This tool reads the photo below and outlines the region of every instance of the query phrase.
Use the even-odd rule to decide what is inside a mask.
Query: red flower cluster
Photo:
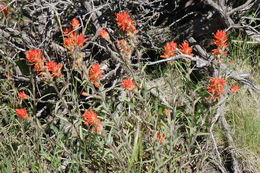
[[[46,75],[46,71],[51,73],[52,77],[58,77],[62,76],[61,71],[61,70],[63,66],[62,64],[57,64],[56,62],[52,61],[49,62],[45,64],[46,59],[43,57],[42,52],[42,51],[37,49],[34,49],[26,51],[26,57],[28,61],[29,62],[34,64],[34,70],[44,76]]]
[[[99,33],[100,37],[106,39],[104,40],[109,40],[110,38],[109,34],[106,30],[102,29],[99,31]]]
[[[215,40],[214,39],[214,44],[217,45],[217,49],[215,49],[213,50],[213,54],[217,55],[226,56],[227,54],[226,50],[225,52],[226,48],[230,45],[227,43],[226,44],[227,39],[227,35],[225,31],[219,30],[218,30],[214,36]]]
[[[18,108],[20,109],[16,109],[16,113],[18,116],[19,117],[23,119],[28,119],[28,114],[26,108]]]
[[[74,29],[78,28],[80,25],[80,23],[77,18],[73,18],[72,22],[71,20],[71,25],[73,28]]]
[[[60,77],[64,75],[61,73],[61,72],[63,65],[59,63],[58,65],[55,61],[51,61],[47,63],[46,64],[47,69],[50,73],[51,72],[52,77]]]
[[[23,91],[19,92],[18,95],[19,99],[24,100],[24,99],[28,99],[29,96]]]
[[[101,132],[103,124],[98,118],[98,116],[96,112],[95,112],[91,109],[90,109],[86,111],[85,112],[82,116],[83,117],[85,121],[84,124],[88,124],[89,126],[93,126],[93,130],[96,132]]]
[[[78,20],[79,19],[74,18],[71,23],[72,27],[73,28],[66,28],[64,31],[65,38],[64,39],[64,47],[65,47],[71,51],[72,53],[76,47],[83,47],[84,43],[88,40],[89,40],[89,38],[85,38],[82,33],[80,34],[79,34],[75,31],[74,30],[80,26],[80,24]]]
[[[129,17],[129,12],[120,12],[122,13],[117,13],[116,16],[116,20],[119,28],[123,31],[127,31],[127,33],[132,34],[137,32],[137,30],[134,24],[135,24],[135,21],[131,19],[130,15]]]
[[[178,44],[173,41],[170,42],[165,44],[167,45],[164,46],[165,53],[164,51],[164,54],[159,57],[163,58],[169,58],[177,55],[176,48],[177,50]],[[180,51],[181,53],[186,55],[193,56],[194,54],[192,52],[192,46],[189,46],[189,43],[185,41],[180,45]],[[173,61],[169,62],[167,63],[173,63],[171,62]]]
[[[176,56],[176,53],[177,43],[176,43],[173,41],[170,42],[165,44],[167,45],[164,46],[165,53],[159,57],[163,58],[168,58],[174,56]]]
[[[37,49],[34,49],[26,51],[26,57],[28,61],[28,62],[33,63],[34,63],[34,70],[37,72],[43,71],[44,69],[44,65],[45,59],[42,54],[42,51]]]
[[[211,95],[211,100],[215,101],[219,99],[222,93],[224,93],[224,88],[226,84],[226,80],[222,78],[214,78],[210,80],[211,84],[209,85],[208,85],[207,89],[208,87],[208,92],[210,92],[212,96]]]
[[[82,33],[78,35],[77,33],[73,32],[69,34],[67,38],[66,36],[64,39],[64,47],[68,48],[68,49],[73,51],[76,47],[83,47],[84,43],[88,40],[89,40],[89,38],[85,38],[82,34]]]
[[[122,86],[124,88],[129,91],[133,91],[138,87],[134,84],[136,83],[129,78],[131,77],[126,78],[128,79],[123,79]]]
[[[195,55],[192,53],[192,46],[190,47],[188,42],[184,41],[180,47],[180,51],[184,54],[191,56]]]
[[[89,73],[89,77],[90,81],[95,87],[99,88],[101,84],[100,85],[100,80],[102,76],[102,72],[103,73],[99,64],[96,64],[92,65]]]

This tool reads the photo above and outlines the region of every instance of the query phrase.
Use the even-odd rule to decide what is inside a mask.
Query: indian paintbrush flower
[[[102,76],[102,72],[103,73],[101,69],[100,64],[95,64],[91,66],[89,73],[89,79],[92,84],[96,87],[99,88],[100,86],[100,80]]]
[[[170,42],[165,44],[167,45],[164,46],[165,53],[159,57],[163,58],[168,58],[176,55],[176,53],[177,43],[176,43],[173,41]]]
[[[19,99],[24,100],[24,99],[28,99],[29,96],[23,91],[20,91],[18,94]]]
[[[129,77],[125,79],[123,79],[122,86],[123,88],[129,91],[132,91],[136,89],[138,87],[134,84],[136,83],[130,79],[130,77]]]
[[[212,84],[209,84],[207,88],[208,88],[208,92],[212,93],[211,94],[211,100],[215,101],[218,100],[219,100],[219,99],[222,93],[223,95],[224,91],[225,93],[224,88],[226,84],[226,80],[222,78],[212,78],[214,79],[210,79],[210,83]]]
[[[59,77],[63,75],[61,72],[63,65],[59,63],[58,65],[57,62],[53,61],[49,61],[51,62],[46,63],[47,71],[49,71],[51,73],[52,77]]]
[[[103,125],[103,123],[98,119],[98,115],[97,114],[94,110],[90,109],[86,111],[85,112],[82,116],[83,117],[85,122],[84,123],[84,124],[88,124],[91,127],[93,127],[93,130],[96,132],[101,132]]]
[[[45,67],[44,66],[45,59],[42,54],[42,51],[38,49],[32,49],[27,51],[26,52],[26,57],[28,61],[29,62],[34,64],[34,71],[38,72],[43,71]]]
[[[180,47],[180,51],[184,54],[186,55],[193,56],[194,54],[192,52],[192,46],[189,46],[189,43],[185,41],[184,41]]]
[[[18,116],[19,117],[23,119],[28,119],[28,113],[26,108],[18,108],[20,109],[16,109],[16,113]]]
[[[80,23],[77,18],[73,18],[72,22],[71,20],[71,25],[73,28],[74,29],[78,28],[80,25]]]
[[[130,14],[129,16],[129,12],[119,12],[121,13],[116,13],[116,19],[118,27],[123,31],[125,31],[129,33],[136,33],[137,31],[135,25],[135,21],[131,19]]]
[[[214,38],[215,38],[214,43],[214,44],[218,46],[217,47],[216,49],[213,49],[213,54],[218,55],[217,57],[219,61],[219,56],[226,56],[227,54],[226,50],[225,52],[226,48],[230,45],[227,43],[226,44],[227,39],[227,35],[225,31],[219,30],[215,33]]]
[[[232,93],[233,92],[234,94],[234,92],[238,92],[240,89],[239,85],[237,84],[235,85],[231,88]]]
[[[109,34],[106,30],[103,29],[99,30],[99,33],[100,37],[106,39],[107,40],[111,39],[110,38]]]

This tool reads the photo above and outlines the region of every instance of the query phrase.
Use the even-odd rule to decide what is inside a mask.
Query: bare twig
[[[253,6],[256,1],[257,0],[247,0],[244,4],[238,7],[233,9],[228,12],[227,11],[227,15],[230,15],[238,11],[243,11],[249,9]]]
[[[235,151],[234,150],[234,142],[229,129],[230,129],[229,125],[226,120],[224,114],[224,109],[222,109],[221,111],[220,109],[220,114],[221,124],[225,133],[225,137],[227,138],[228,146],[229,146],[228,149],[230,150],[231,156],[233,160],[233,165],[234,173],[241,173],[242,171],[240,170],[239,163],[237,160]]]

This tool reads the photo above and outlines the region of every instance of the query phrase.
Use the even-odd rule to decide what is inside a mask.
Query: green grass
[[[229,109],[227,114],[231,121],[234,126],[235,136],[236,141],[239,146],[244,147],[258,153],[259,155],[260,129],[260,125],[259,98],[260,97],[259,93],[255,92],[250,88],[246,86],[241,85],[241,91],[237,93],[233,94],[232,98],[229,102]],[[255,44],[238,43],[234,43],[231,48],[232,59],[235,61],[234,69],[237,71],[249,72],[251,75],[250,80],[259,86],[260,84],[260,68],[259,70],[260,62],[260,54],[259,45]],[[237,39],[241,39],[246,41],[251,39],[241,37],[243,36],[238,36]]]

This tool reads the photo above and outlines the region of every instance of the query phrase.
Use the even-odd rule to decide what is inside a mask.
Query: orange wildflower
[[[209,85],[208,85],[207,89],[208,87],[208,92],[210,92],[212,94],[211,99],[214,101],[218,100],[220,97],[223,92],[224,94],[224,88],[226,84],[226,80],[222,78],[214,78],[210,80],[211,84]]]
[[[52,77],[58,77],[62,76],[61,70],[63,66],[63,65],[59,63],[58,65],[55,61],[51,61],[47,63],[46,64],[47,69],[50,73],[51,71]]]
[[[181,48],[180,51],[184,54],[191,56],[195,55],[192,53],[192,46],[190,47],[188,42],[184,41],[180,47]]]
[[[77,38],[77,43],[76,41],[77,44],[76,45],[80,47],[83,47],[84,43],[89,40],[89,38],[85,38],[82,33],[80,34],[79,34]]]
[[[74,29],[78,28],[80,25],[80,23],[78,19],[77,18],[73,18],[72,22],[71,20],[71,25],[73,28]]]
[[[238,92],[240,89],[239,85],[237,84],[235,85],[231,88],[232,93],[233,92]]]
[[[227,39],[227,35],[225,31],[219,30],[215,33],[214,38],[215,38],[214,43],[215,44],[217,45],[217,49],[213,49],[213,54],[218,55],[226,56],[227,54],[228,53],[224,50],[230,45],[227,43],[226,44]]]
[[[42,51],[37,49],[34,49],[26,51],[26,57],[28,61],[29,62],[34,63],[34,70],[38,72],[41,71],[43,71],[45,67],[44,68],[44,63],[45,59],[42,54]]]
[[[126,31],[130,33],[135,33],[137,31],[135,25],[134,26],[135,22],[135,21],[131,19],[130,15],[129,17],[129,12],[122,12],[120,13],[116,13],[116,19],[118,26],[122,31]]]
[[[165,44],[167,45],[164,46],[165,53],[159,57],[163,58],[168,58],[176,55],[176,53],[177,43],[176,43],[173,41],[170,42]]]
[[[161,145],[162,144],[163,144],[165,140],[166,136],[166,133],[161,133],[163,134],[157,133],[157,139]]]
[[[34,49],[26,51],[26,57],[29,62],[34,63],[38,62],[41,58],[42,60],[42,51],[37,49]]]
[[[76,18],[74,18],[71,22],[71,24],[72,28],[65,28],[63,31],[64,37],[65,35],[64,42],[64,47],[68,49],[71,53],[74,52],[75,48],[82,48],[87,40],[89,40],[89,38],[85,38],[82,33],[79,34],[75,31],[74,30],[80,26],[80,23],[78,19]]]
[[[16,109],[16,113],[18,116],[19,117],[23,119],[27,119],[28,118],[28,114],[26,108],[18,108],[20,109]]]
[[[105,30],[103,29],[102,28],[99,32],[100,37],[105,39],[108,40],[110,39],[109,33]]]
[[[69,48],[67,49],[72,49],[72,50],[76,47],[83,47],[84,43],[88,40],[90,39],[88,38],[86,38],[82,35],[84,34],[80,34],[78,35],[77,33],[73,32],[74,33],[70,33],[67,38],[66,36],[64,39],[64,47]]]
[[[98,116],[96,112],[91,109],[90,109],[86,111],[85,112],[82,116],[83,117],[85,121],[84,124],[88,124],[89,126],[93,126],[93,130],[97,132],[100,132],[102,128],[103,124],[98,118]]]
[[[220,47],[224,48],[230,46],[228,45],[230,44],[226,43],[227,39],[227,35],[226,32],[222,30],[219,30],[215,33],[214,38],[215,38],[214,43],[215,44],[219,47]]]
[[[29,98],[28,97],[28,95],[23,91],[22,91],[18,93],[18,97],[22,100]]]
[[[103,73],[99,64],[96,64],[92,65],[89,73],[89,77],[90,81],[95,87],[99,88],[100,86],[100,82],[99,82],[102,76],[102,72]]]
[[[129,91],[132,91],[136,89],[138,87],[134,84],[136,83],[129,78],[131,77],[126,78],[128,79],[123,79],[122,87]]]

